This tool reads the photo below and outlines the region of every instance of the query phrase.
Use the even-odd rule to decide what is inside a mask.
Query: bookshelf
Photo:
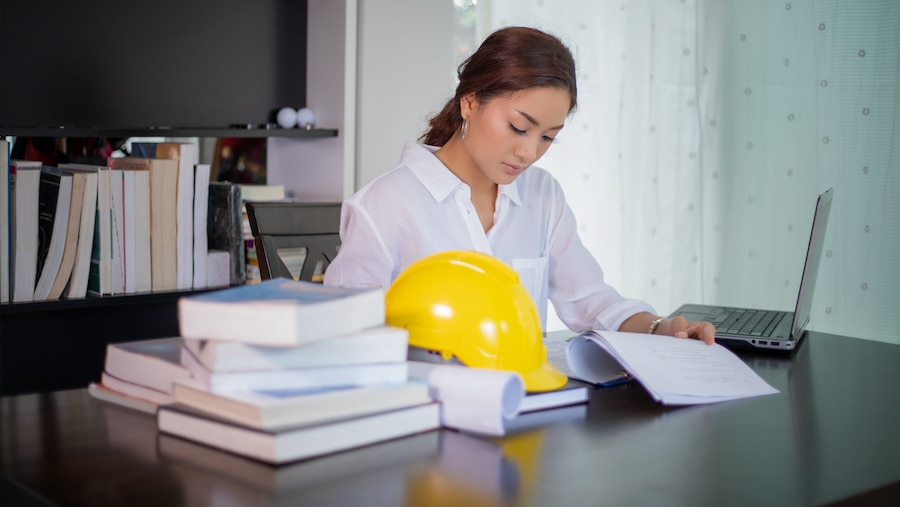
[[[182,127],[178,128],[118,128],[114,127],[100,128],[78,127],[60,127],[56,128],[38,127],[0,127],[0,136],[35,137],[124,137],[180,137],[203,138],[263,138],[276,137],[300,139],[311,139],[338,136],[338,129],[317,128],[313,129],[251,128]]]
[[[305,98],[290,105],[313,107],[317,114],[317,124],[328,128],[302,129],[228,128],[229,122],[240,123],[244,117],[220,121],[180,122],[195,125],[226,125],[221,127],[142,128],[127,125],[152,124],[146,121],[122,120],[113,123],[98,121],[87,125],[114,125],[110,127],[45,127],[58,122],[38,122],[29,125],[19,121],[7,121],[0,110],[0,136],[29,137],[118,137],[265,138],[267,145],[267,171],[269,183],[282,184],[301,201],[339,201],[352,193],[354,185],[356,0],[308,0],[304,2],[270,2],[268,7],[296,12],[299,4],[306,12],[306,33],[286,22],[283,15],[271,17],[278,43],[306,50],[301,85],[296,71],[273,72],[282,81],[274,84],[280,91],[303,89]],[[177,291],[67,300],[0,304],[0,392],[2,396],[83,387],[101,375],[107,343],[178,335],[176,304],[179,298],[195,291]],[[195,30],[177,35],[185,47],[202,38]],[[99,34],[106,33],[107,21],[97,17],[95,23],[103,23]],[[219,2],[199,2],[209,8],[218,8]],[[80,35],[91,32],[82,26],[75,29]],[[276,95],[279,105],[284,105],[285,95]],[[8,28],[8,17],[0,22],[0,28]],[[230,2],[235,8],[249,4]],[[22,0],[17,6],[32,6]],[[55,37],[59,40],[71,40],[67,37]]]

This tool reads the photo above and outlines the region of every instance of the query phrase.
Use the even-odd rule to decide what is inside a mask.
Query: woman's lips
[[[510,175],[516,175],[520,174],[523,170],[524,169],[520,166],[514,165],[504,163],[503,166],[506,173]]]

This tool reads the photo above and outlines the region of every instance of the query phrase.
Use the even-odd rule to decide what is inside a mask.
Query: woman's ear
[[[460,113],[461,117],[465,119],[469,117],[471,113],[477,109],[478,103],[477,99],[474,92],[468,94],[461,97],[460,102]]]

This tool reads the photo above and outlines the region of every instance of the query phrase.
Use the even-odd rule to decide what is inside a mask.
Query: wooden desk
[[[581,506],[590,505],[763,505],[899,505],[900,493],[900,346],[814,333],[792,358],[748,354],[743,357],[781,394],[704,406],[669,408],[654,403],[637,383],[593,391],[585,409],[566,420],[498,439],[480,438],[443,430],[276,468],[157,433],[153,417],[95,401],[83,389],[2,398],[0,440],[0,489],[4,506],[29,501],[38,506],[46,501],[65,506],[96,505],[159,506],[196,505],[481,505]]]

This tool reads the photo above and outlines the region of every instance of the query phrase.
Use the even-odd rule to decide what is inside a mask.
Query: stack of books
[[[439,405],[430,397],[427,383],[408,380],[407,330],[384,324],[384,294],[382,290],[350,290],[285,279],[276,279],[183,298],[179,302],[179,338],[109,345],[103,383],[91,389],[117,390],[113,378],[158,392],[156,411],[159,431],[269,463],[280,464],[440,428]],[[148,349],[150,341],[167,351],[165,361],[158,354],[144,361],[160,376],[154,384],[123,373],[114,363],[126,347]],[[133,396],[144,394],[143,401],[152,402],[146,394],[132,390]]]

